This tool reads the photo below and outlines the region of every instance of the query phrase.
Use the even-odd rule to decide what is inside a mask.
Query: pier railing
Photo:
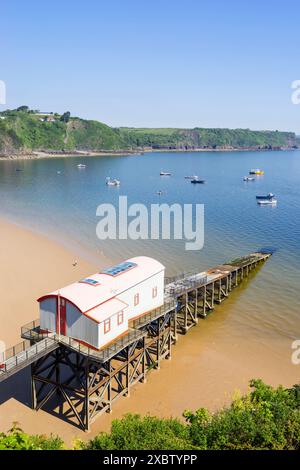
[[[30,346],[30,342],[26,340],[21,342],[16,345],[5,350],[4,352],[0,353],[0,363],[12,358],[13,357],[24,351]],[[0,366],[1,368],[1,363]]]
[[[208,281],[208,276],[206,275],[193,275],[187,278],[182,278],[165,286],[165,294],[170,296],[174,296],[179,295],[189,290],[198,288],[202,286],[207,285]]]
[[[144,336],[137,330],[130,328],[127,333],[109,346],[104,349],[99,351],[92,347],[90,347],[70,337],[44,330],[40,330],[40,320],[36,320],[22,327],[22,337],[36,342],[39,344],[48,338],[53,342],[64,345],[75,351],[92,358],[96,358],[99,362],[104,362],[116,354],[134,340]]]
[[[59,346],[52,340],[54,339],[49,337],[41,341],[34,344],[35,345],[30,345],[30,341],[26,340],[6,350],[3,354],[3,356],[0,361],[0,382],[3,376],[4,377],[12,373],[29,365],[34,362],[40,357],[42,357],[50,350],[56,349]]]
[[[165,315],[176,308],[176,304],[175,300],[171,300],[164,303],[162,306],[155,309],[141,316],[134,320],[131,320],[130,324],[132,324],[133,328],[137,329],[141,328],[146,325]]]
[[[75,351],[103,363],[107,361],[113,357],[133,342],[143,338],[144,333],[138,330],[133,329],[129,329],[127,333],[116,341],[110,345],[101,350],[97,350],[94,348],[85,345],[80,342],[68,337],[61,335],[53,335],[54,340],[63,345],[67,346]]]
[[[165,277],[165,285],[167,285],[187,278],[193,276],[197,274],[193,272],[184,272],[175,276],[169,277]]]
[[[40,341],[45,338],[49,336],[49,333],[46,331],[42,331],[40,328],[40,319],[37,319],[21,327],[21,337],[26,340],[33,341]]]

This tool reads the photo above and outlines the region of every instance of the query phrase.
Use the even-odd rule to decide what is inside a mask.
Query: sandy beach
[[[99,417],[93,425],[90,433],[85,433],[52,415],[44,411],[35,412],[30,409],[30,371],[26,369],[0,385],[0,432],[8,430],[16,420],[26,432],[44,434],[59,434],[70,446],[75,437],[89,439],[101,431],[109,429],[112,419],[119,418],[127,412],[165,416],[181,416],[185,408],[196,409],[204,406],[214,410],[229,402],[235,390],[247,391],[249,379],[259,376],[272,385],[283,384],[288,387],[299,381],[300,373],[299,367],[292,366],[290,359],[290,340],[286,338],[286,355],[282,354],[282,347],[277,351],[276,338],[271,338],[266,342],[257,342],[252,334],[240,329],[236,309],[237,303],[246,291],[238,288],[225,303],[218,307],[214,313],[206,321],[202,321],[184,337],[180,337],[178,344],[173,349],[172,360],[163,362],[160,371],[154,371],[150,373],[146,384],[141,384],[133,389],[129,398],[120,399],[115,405],[112,414]],[[0,226],[1,236],[0,257],[1,261],[0,288],[2,303],[0,312],[1,330],[1,339],[8,347],[21,341],[20,336],[21,326],[38,317],[38,306],[36,300],[40,295],[74,281],[95,271],[100,266],[93,266],[66,249],[41,236],[14,225],[1,221]],[[78,261],[77,267],[73,267],[74,258]]]

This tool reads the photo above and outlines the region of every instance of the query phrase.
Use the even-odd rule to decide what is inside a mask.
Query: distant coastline
[[[147,153],[165,152],[172,153],[186,153],[193,152],[198,153],[211,152],[215,153],[222,152],[247,152],[251,151],[257,152],[270,151],[268,152],[279,151],[295,151],[300,149],[297,147],[287,147],[265,148],[250,148],[207,148],[171,149],[166,149],[162,148],[158,149],[144,149],[133,151],[120,150],[114,151],[72,151],[68,152],[58,151],[33,151],[29,153],[28,152],[6,155],[0,155],[0,160],[31,160],[47,158],[53,158],[82,157],[87,158],[85,157],[116,156],[138,156]]]
[[[16,109],[0,112],[0,158],[13,159],[23,159],[44,158],[68,156],[85,156],[128,155],[152,152],[218,152],[284,150],[300,148],[300,140],[294,132],[285,132],[281,131],[219,128],[207,128],[197,127],[192,129],[184,128],[151,128],[111,127],[99,121],[82,119],[78,117],[74,117],[68,112],[61,115],[57,113],[41,113],[26,106],[22,106]]]

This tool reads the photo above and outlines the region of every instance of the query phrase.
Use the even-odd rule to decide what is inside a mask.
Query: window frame
[[[111,330],[111,318],[107,318],[109,319],[104,320],[104,334],[108,334]]]
[[[117,322],[118,326],[122,325],[124,322],[124,312],[123,310],[119,312],[118,311],[117,318]]]
[[[139,305],[140,301],[140,294],[138,293],[137,292],[134,296],[134,305],[135,307]]]

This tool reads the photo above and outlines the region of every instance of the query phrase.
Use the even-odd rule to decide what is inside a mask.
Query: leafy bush
[[[198,449],[260,449],[287,450],[300,448],[300,398],[299,387],[295,387],[289,391],[280,386],[276,390],[259,380],[253,380],[250,384],[252,389],[251,394],[235,399],[230,406],[212,415],[202,408],[195,413],[187,411],[184,415],[187,419],[191,441]]]
[[[186,426],[175,419],[161,419],[149,416],[143,417],[136,415],[128,414],[121,420],[117,420],[113,421],[110,433],[101,433],[95,438],[86,444],[82,444],[82,449],[95,450],[137,450],[141,449],[150,450],[177,450],[190,449],[189,434]]]
[[[185,422],[181,422],[176,419],[162,419],[150,416],[142,417],[136,414],[128,414],[122,419],[113,421],[111,431],[107,433],[101,433],[93,439],[85,443],[79,440],[74,446],[75,449],[93,450],[196,450],[300,450],[300,386],[295,386],[290,389],[285,389],[281,386],[277,388],[273,388],[265,384],[260,380],[252,380],[250,384],[251,390],[249,394],[234,398],[230,406],[226,407],[215,413],[211,413],[203,407],[195,412],[188,411],[184,412]],[[0,434],[0,449],[55,450],[64,448],[63,442],[59,437],[29,436],[15,425],[7,434]]]
[[[59,450],[64,448],[64,444],[62,440],[58,437],[52,436],[48,437],[44,436],[32,436],[25,433],[14,422],[13,428],[6,433],[0,433],[0,450]]]

